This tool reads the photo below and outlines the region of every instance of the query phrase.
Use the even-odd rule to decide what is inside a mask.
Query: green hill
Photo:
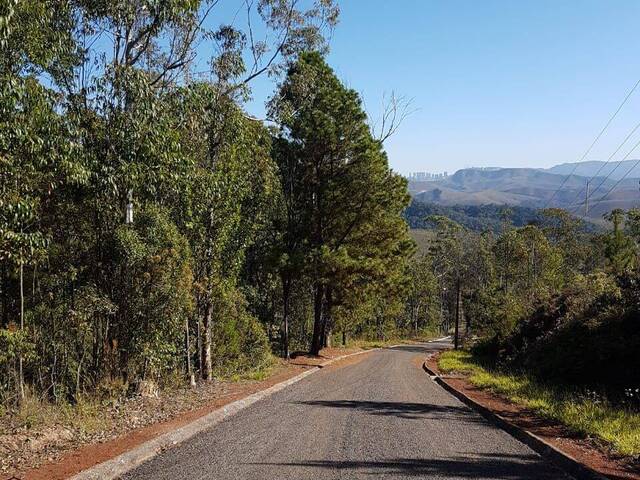
[[[539,221],[541,217],[537,209],[525,207],[493,204],[483,205],[465,205],[445,206],[433,203],[425,203],[414,200],[404,213],[405,217],[411,229],[430,229],[431,225],[426,219],[431,215],[440,215],[445,216],[473,231],[484,231],[489,230],[495,232],[500,230],[503,215],[508,211],[509,220],[515,226],[523,226],[529,223]]]

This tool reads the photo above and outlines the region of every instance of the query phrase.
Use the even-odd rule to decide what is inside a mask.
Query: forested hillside
[[[432,228],[433,224],[430,219],[434,215],[447,217],[468,229],[477,232],[490,231],[497,234],[505,223],[519,227],[532,223],[538,223],[543,217],[538,209],[524,207],[492,204],[482,205],[464,205],[446,206],[433,203],[427,203],[413,200],[403,214],[411,228]]]
[[[531,224],[541,224],[545,218],[544,210],[540,209],[506,205],[489,204],[483,205],[463,205],[445,206],[433,203],[427,203],[413,200],[403,213],[411,229],[433,229],[435,225],[432,220],[433,216],[443,216],[448,218],[468,229],[479,233],[487,231],[495,233],[500,233],[506,225],[520,227]],[[578,223],[580,231],[595,233],[604,230],[602,226],[584,220]]]
[[[258,369],[269,362],[272,353],[287,356],[290,348],[318,351],[336,334],[384,338],[426,325],[404,320],[411,269],[407,262],[414,248],[401,214],[409,200],[405,179],[390,170],[381,142],[372,135],[358,94],[341,83],[319,52],[326,52],[324,36],[337,21],[338,9],[331,1],[306,2],[306,10],[295,1],[245,3],[246,14],[267,32],[264,41],[227,24],[213,30],[203,28],[205,16],[216,15],[217,2],[181,1],[149,2],[60,2],[52,9],[45,1],[6,1],[0,9],[0,112],[0,405],[12,407],[31,395],[59,403],[76,402],[87,396],[132,393],[143,382],[167,385]],[[269,74],[280,81],[269,103],[269,128],[243,110],[254,78]],[[205,43],[212,58],[200,59]],[[209,59],[209,70],[199,71]]]

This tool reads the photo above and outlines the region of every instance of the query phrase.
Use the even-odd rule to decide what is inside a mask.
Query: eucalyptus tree
[[[216,298],[237,290],[237,283],[245,261],[245,253],[258,236],[258,230],[266,226],[271,205],[279,190],[275,166],[271,158],[270,136],[260,122],[250,119],[231,101],[212,103],[215,96],[215,88],[206,84],[195,84],[181,92],[175,107],[179,113],[184,152],[192,161],[192,168],[188,174],[188,183],[180,202],[179,209],[183,216],[178,220],[185,230],[192,246],[197,304],[200,319],[195,324],[201,333],[201,372],[204,378],[212,378],[213,365],[214,319],[224,317],[225,312],[216,312]]]
[[[97,282],[113,297],[114,267],[108,245],[122,220],[122,211],[129,195],[139,207],[156,202],[172,210],[172,218],[186,230],[193,254],[197,304],[200,369],[204,378],[212,378],[213,318],[224,317],[224,312],[216,312],[214,298],[234,289],[243,256],[259,218],[250,205],[260,208],[258,185],[270,186],[267,170],[246,167],[252,162],[266,163],[268,148],[262,128],[237,107],[249,94],[249,83],[259,75],[278,72],[283,62],[303,48],[325,47],[323,33],[337,22],[337,9],[331,0],[311,2],[261,0],[242,4],[248,22],[243,30],[224,23],[219,1],[86,1],[75,3],[76,33],[82,41],[82,62],[61,87],[69,91],[69,110],[80,119],[85,143],[89,145],[94,174],[86,198],[91,199],[94,219]],[[192,114],[176,118],[172,99],[187,95]],[[112,326],[125,325],[125,305],[118,309],[113,322],[107,320],[104,330],[115,331]],[[267,33],[263,41],[254,35],[257,21]],[[204,45],[211,45],[212,57],[203,59]],[[182,120],[191,127],[191,132],[181,127]],[[206,59],[210,69],[200,71]],[[185,323],[186,336],[189,340],[189,323]]]
[[[57,79],[74,63],[76,51],[70,32],[70,12],[65,8],[52,10],[38,1],[5,1],[0,9],[0,256],[2,306],[2,319],[0,326],[6,328],[16,324],[12,314],[17,310],[21,342],[26,342],[25,327],[26,308],[25,289],[25,268],[30,267],[34,271],[43,263],[51,236],[50,226],[43,218],[56,198],[58,190],[67,184],[80,184],[87,180],[87,171],[77,157],[81,148],[74,141],[74,127],[59,114],[60,102],[52,90],[38,80],[45,75]],[[18,377],[16,383],[19,398],[24,396],[23,345],[17,348]],[[15,308],[10,297],[15,291],[12,286],[17,275],[19,306]]]

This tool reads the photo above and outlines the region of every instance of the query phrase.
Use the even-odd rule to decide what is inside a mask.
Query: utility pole
[[[454,349],[458,350],[459,344],[459,324],[460,302],[460,279],[458,276],[456,284],[456,317],[455,321],[454,344]]]
[[[585,217],[588,216],[589,208],[590,185],[590,182],[591,181],[587,180],[586,185],[585,208]]]

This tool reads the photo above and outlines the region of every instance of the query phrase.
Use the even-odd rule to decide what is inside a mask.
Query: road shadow
[[[258,465],[266,465],[296,467],[307,467],[336,470],[350,470],[359,475],[385,476],[383,478],[406,478],[413,477],[436,478],[468,478],[514,480],[544,480],[569,479],[562,472],[547,464],[539,457],[535,455],[505,455],[493,454],[487,457],[480,455],[474,454],[467,457],[457,457],[445,459],[397,458],[380,461],[343,461],[315,460],[285,463],[262,463]]]
[[[340,409],[351,409],[365,412],[372,415],[383,416],[393,416],[406,419],[420,419],[437,414],[439,418],[449,420],[456,419],[462,421],[484,421],[478,416],[472,414],[472,410],[465,406],[453,406],[424,403],[398,402],[376,401],[346,400],[313,400],[309,401],[305,401],[293,402],[299,405],[304,405]]]

